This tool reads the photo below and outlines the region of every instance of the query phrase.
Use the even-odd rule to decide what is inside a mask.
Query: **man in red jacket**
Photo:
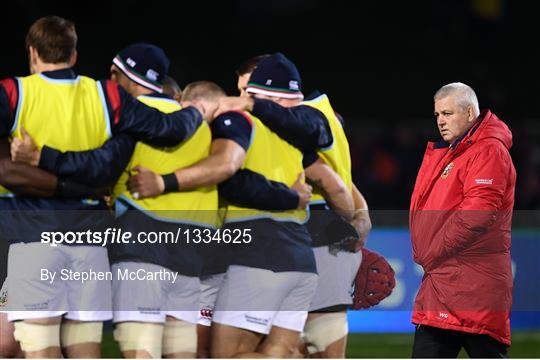
[[[463,346],[470,357],[505,358],[510,341],[510,312],[512,297],[512,280],[510,250],[511,240],[511,224],[516,175],[509,151],[512,144],[512,134],[508,127],[488,109],[480,113],[477,97],[472,88],[462,83],[454,83],[441,87],[434,96],[437,125],[444,142],[428,144],[411,199],[410,226],[414,260],[423,267],[425,273],[414,305],[412,322],[417,325],[412,357],[456,357]]]

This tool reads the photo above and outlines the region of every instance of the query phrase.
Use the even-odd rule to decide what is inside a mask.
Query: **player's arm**
[[[106,99],[110,117],[112,131],[115,135],[121,133],[130,135],[137,140],[149,143],[158,146],[174,146],[190,137],[197,130],[203,119],[200,111],[196,108],[192,106],[172,113],[166,114],[146,105],[134,98],[116,84],[109,80],[100,82],[106,90],[107,95]]]
[[[248,111],[258,118],[267,126],[285,140],[294,146],[304,151],[313,150],[330,146],[334,142],[328,121],[324,115],[318,110],[306,105],[302,105],[291,107],[284,107],[276,103],[269,100],[258,99],[246,97],[228,97],[220,100],[220,105],[218,113],[230,110],[243,111]]]
[[[322,191],[324,197],[334,211],[348,221],[353,219],[355,207],[351,192],[349,190],[338,174],[333,171],[322,159],[318,158],[317,160],[305,169],[306,178],[315,186]]]
[[[359,240],[357,241],[355,250],[359,250],[365,246],[365,242],[370,231],[372,227],[367,201],[365,199],[354,183],[352,185],[352,195],[355,208],[353,217],[351,223],[357,231],[359,236]]]
[[[219,184],[219,192],[228,202],[245,207],[263,210],[279,211],[297,209],[305,209],[311,198],[311,186],[304,182],[304,173],[300,174],[294,184],[290,187],[283,183],[269,180],[261,174],[252,171],[248,169],[240,169],[232,177]]]
[[[47,197],[80,198],[97,198],[102,197],[106,193],[105,189],[87,186],[65,178],[59,177],[41,169],[22,163],[12,161],[9,156],[9,143],[7,139],[2,139],[0,142],[0,184],[13,192],[30,196]]]
[[[218,184],[232,176],[243,164],[246,156],[246,151],[243,147],[233,140],[225,139],[216,139],[212,141],[211,154],[192,166],[176,170],[175,175],[180,188],[184,190],[193,190],[200,187]]]
[[[9,151],[9,142],[6,137],[0,141],[0,184],[13,192],[32,196],[49,197],[54,195],[57,185],[57,177],[47,172],[25,164],[11,161]]]
[[[134,149],[136,142],[130,135],[120,134],[108,140],[99,148],[91,150],[77,152],[73,151],[62,152],[48,146],[38,149],[30,135],[24,129],[20,129],[22,137],[13,139],[11,146],[11,160],[38,167],[61,177],[93,187],[100,187],[110,185],[118,179],[129,161]]]

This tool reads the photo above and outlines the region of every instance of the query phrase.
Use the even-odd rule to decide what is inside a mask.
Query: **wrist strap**
[[[179,185],[178,181],[174,172],[169,174],[163,175],[162,176],[164,183],[164,193],[174,192],[179,191]]]

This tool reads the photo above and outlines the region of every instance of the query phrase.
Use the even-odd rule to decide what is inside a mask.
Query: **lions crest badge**
[[[441,179],[446,179],[448,177],[449,173],[452,169],[454,167],[454,163],[452,162],[450,162],[445,168],[442,173],[441,175]]]

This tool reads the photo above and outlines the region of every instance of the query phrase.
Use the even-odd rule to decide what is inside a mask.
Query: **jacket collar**
[[[47,71],[40,73],[44,76],[53,79],[63,80],[66,79],[73,79],[77,78],[77,74],[70,68],[64,68],[66,69],[62,69],[51,71]]]

